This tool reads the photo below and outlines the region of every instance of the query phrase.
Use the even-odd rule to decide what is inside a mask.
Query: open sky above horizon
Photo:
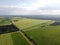
[[[55,14],[60,14],[60,0],[0,0],[0,15],[37,15],[44,14],[48,14],[55,15],[53,14],[57,15]]]

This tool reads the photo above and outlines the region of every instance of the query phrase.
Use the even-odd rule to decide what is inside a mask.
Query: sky
[[[49,14],[54,15],[58,15],[56,14],[60,15],[60,0],[0,0],[0,15],[39,15],[44,14],[42,15],[47,14],[48,15]]]

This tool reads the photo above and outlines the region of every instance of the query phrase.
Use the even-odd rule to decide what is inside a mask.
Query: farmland
[[[60,33],[60,25],[54,26],[55,25],[50,25],[52,24],[56,21],[46,20],[40,20],[28,19],[24,19],[22,20],[21,20],[17,22],[15,22],[15,25],[19,28],[20,28],[25,31],[26,34],[38,44],[36,45],[60,45],[60,36],[58,35],[60,35],[59,31]]]
[[[13,22],[17,27],[23,30],[25,30],[25,29],[36,25],[40,25],[38,24],[49,22],[50,23],[52,21],[48,20],[39,20],[31,19],[27,19],[23,18],[25,19],[20,20],[17,22]]]
[[[21,45],[25,45],[23,44],[29,45],[29,44],[24,37],[20,34],[19,29],[18,29],[12,24],[11,20],[5,20],[5,18],[3,22],[2,19],[0,19],[2,23],[0,25],[0,45],[18,45],[16,44]]]
[[[13,23],[14,26],[16,26],[18,29],[17,29],[19,31],[9,32],[9,33],[1,34],[1,36],[0,36],[0,45],[31,45],[30,43],[32,43],[32,45],[34,44],[31,42],[34,41],[37,45],[60,45],[60,21],[56,21],[56,20],[41,20],[39,19],[39,20],[38,19],[17,18],[16,16],[15,18],[11,18],[10,20],[7,21],[7,23],[3,23],[7,25],[11,25]],[[13,28],[15,30],[16,28]],[[8,24],[8,23],[10,23]],[[12,30],[10,29],[10,30]],[[5,40],[7,40],[5,41]],[[31,40],[33,40],[31,41]],[[6,22],[6,21],[5,22]]]
[[[19,44],[20,45],[25,45],[23,44],[29,45],[29,44],[23,37],[19,32],[16,32],[14,33],[2,34],[0,36],[0,45],[15,45]]]

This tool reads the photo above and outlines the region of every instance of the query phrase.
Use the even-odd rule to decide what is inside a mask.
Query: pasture
[[[24,19],[17,22],[14,22],[14,23],[16,26],[24,31],[25,31],[26,34],[38,44],[36,45],[59,45],[60,43],[59,44],[60,40],[59,42],[60,36],[59,35],[60,33],[59,32],[60,26],[52,26],[50,25],[56,21],[46,20],[41,20],[29,19]]]
[[[3,22],[2,25],[11,25],[13,23],[18,28],[18,30],[20,30],[20,31],[16,31],[16,32],[11,32],[11,33],[2,34],[0,35],[0,45],[24,45],[25,44],[25,45],[30,45],[29,42],[24,38],[24,36],[22,35],[20,31],[23,31],[30,39],[32,39],[37,45],[60,45],[60,21],[55,21],[55,20],[37,20],[37,19],[27,19],[27,18],[11,18],[11,20],[5,21]],[[2,20],[0,22],[1,23]],[[0,25],[1,26],[1,24]],[[5,23],[4,22],[5,22]],[[4,24],[3,23],[4,23]]]

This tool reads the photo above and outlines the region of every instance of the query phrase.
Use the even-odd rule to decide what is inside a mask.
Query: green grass
[[[12,33],[0,34],[0,45],[26,45],[24,44],[29,45],[29,44],[26,40],[20,33],[21,32],[16,32]],[[8,25],[12,24],[11,20],[5,19],[0,19],[0,26]]]
[[[25,31],[28,36],[30,36],[30,38],[31,38],[39,45],[60,45],[60,35],[59,37],[60,33],[60,26],[50,26],[42,27],[36,26],[38,27],[39,27],[39,28],[28,30],[30,31]]]
[[[31,19],[27,19],[23,18],[25,19],[20,20],[17,22],[12,22],[20,29],[25,30],[25,29],[33,26],[38,25],[42,23],[45,23],[49,21],[50,22],[52,20],[39,20]]]
[[[29,45],[29,44],[23,37],[20,33],[21,32],[16,32],[18,33],[12,33],[11,35],[14,45]]]
[[[27,35],[34,40],[37,44],[38,45],[60,45],[60,26],[51,26],[50,24],[54,23],[56,21],[46,20],[40,20],[28,19],[24,19],[17,22],[14,22],[15,25],[20,29],[24,30]]]
[[[1,34],[0,37],[0,45],[13,45],[12,38],[11,39],[11,34]]]
[[[20,33],[21,32],[16,32],[12,33],[2,34],[0,36],[0,45],[26,45],[24,44],[29,45],[29,44],[25,39]]]
[[[18,26],[16,27],[23,30],[24,31],[26,31],[24,32],[38,44],[36,45],[60,45],[60,26],[51,26],[50,24],[54,23],[56,21],[47,20],[43,20],[29,19],[24,18],[22,19],[23,18],[19,19],[21,18],[17,19],[15,18],[11,21],[13,21],[14,25]],[[25,38],[19,33],[21,32],[16,32],[14,33],[6,34],[0,35],[0,45],[29,45],[29,44]],[[8,22],[6,23],[2,23],[4,24],[8,24]],[[15,22],[14,20],[19,20]]]

